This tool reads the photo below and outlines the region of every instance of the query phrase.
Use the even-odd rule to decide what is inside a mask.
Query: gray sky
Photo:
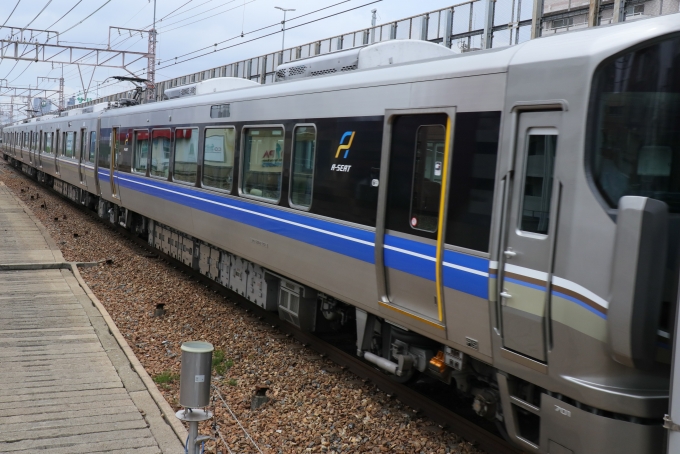
[[[159,81],[275,51],[281,48],[281,34],[279,33],[181,64],[164,68],[164,61],[172,61],[175,57],[235,36],[232,44],[279,30],[279,26],[240,38],[241,31],[246,33],[262,27],[280,23],[283,13],[273,7],[295,8],[296,12],[288,13],[288,19],[325,7],[337,4],[343,0],[191,0],[186,6],[171,14],[189,0],[157,0],[157,19],[169,16],[157,23],[158,35],[157,59],[162,61],[155,80]],[[45,0],[20,0],[16,10],[8,19],[18,0],[0,0],[0,24],[6,21],[6,26],[44,29],[48,27],[61,33],[60,41],[72,44],[106,46],[109,25],[137,29],[147,29],[153,21],[153,0]],[[378,8],[378,24],[461,3],[461,0],[383,0],[382,1],[291,30],[286,32],[286,47],[293,46],[363,28],[370,25],[371,9]],[[0,79],[6,78],[11,86],[36,86],[38,76],[60,77],[61,67],[53,69],[50,63],[32,63],[5,59],[0,62]],[[374,0],[348,0],[340,4],[289,23],[291,27],[299,23],[337,13],[369,3]],[[147,45],[146,37],[124,35],[119,37],[115,31],[112,48],[146,51]],[[76,66],[64,67],[66,97],[81,91],[81,80]],[[94,74],[90,97],[95,98],[97,84],[114,75],[127,75],[123,70],[99,68]],[[100,96],[130,89],[132,84],[122,83],[98,90]],[[92,67],[82,66],[81,71],[86,84],[92,73]],[[135,72],[146,67],[146,59],[131,67]],[[42,82],[39,87],[56,89],[56,83]],[[9,29],[0,29],[0,36],[9,37]],[[74,9],[55,24],[50,26],[75,5]],[[101,9],[89,18],[85,18],[103,5]]]

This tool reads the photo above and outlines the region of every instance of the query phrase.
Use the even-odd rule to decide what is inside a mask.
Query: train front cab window
[[[293,134],[293,148],[291,164],[290,194],[290,198],[289,202],[292,207],[304,210],[309,210],[312,202],[315,158],[316,150],[316,129],[314,125],[296,125]]]
[[[594,185],[594,191],[601,196],[605,209],[615,211],[622,196],[650,197],[667,203],[670,213],[680,213],[680,34],[675,34],[621,53],[606,61],[595,71],[591,93],[586,145],[588,171]],[[663,332],[673,332],[672,313],[676,298],[672,291],[664,291],[659,329]],[[675,256],[669,249],[665,283],[676,281],[678,271]],[[677,216],[671,216],[670,233],[677,223]]]
[[[225,128],[205,128],[202,182],[202,186],[231,192],[233,180],[234,163],[236,131],[233,127]]]
[[[676,35],[619,55],[602,64],[596,71],[591,95],[589,124],[587,145],[589,154],[589,169],[596,187],[609,208],[615,209],[621,197],[628,195],[650,197],[666,202],[671,212],[680,212],[680,36]]]
[[[150,175],[156,177],[167,179],[169,175],[170,156],[171,144],[171,129],[154,129],[152,132],[152,145],[151,156]]]
[[[239,190],[241,194],[247,197],[255,198],[270,202],[278,203],[281,195],[284,141],[284,127],[244,127],[242,138],[242,178]]]
[[[173,173],[173,180],[185,183],[196,184],[198,165],[198,160],[199,130],[196,128],[177,128],[175,131],[174,152]]]

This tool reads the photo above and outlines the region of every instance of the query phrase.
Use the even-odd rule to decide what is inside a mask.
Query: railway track
[[[96,213],[64,197],[52,188],[47,188],[53,193],[93,219],[97,220],[100,225],[119,233],[151,255],[156,256],[175,267],[194,280],[223,296],[250,314],[253,320],[267,325],[278,330],[281,334],[296,340],[304,346],[316,352],[344,369],[348,370],[364,381],[372,384],[386,394],[430,419],[445,430],[449,430],[490,454],[519,454],[523,452],[503,439],[453,411],[405,385],[395,382],[386,374],[330,342],[310,333],[301,330],[292,325],[283,322],[276,313],[265,311],[238,294],[222,286],[190,267],[157,249],[150,246],[147,241],[122,227],[105,221],[98,217]],[[24,178],[29,177],[16,168],[14,170]]]

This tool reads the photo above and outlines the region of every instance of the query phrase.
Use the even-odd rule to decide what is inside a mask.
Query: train
[[[678,289],[680,201],[680,21],[676,14],[533,39],[516,46],[461,53],[424,41],[394,40],[283,63],[277,69],[275,83],[262,85],[246,79],[223,77],[167,89],[165,101],[138,105],[130,98],[20,121],[2,128],[3,158],[70,199],[97,211],[99,216],[143,236],[153,246],[303,330],[322,333],[344,330],[355,333],[356,354],[398,381],[407,382],[425,374],[451,386],[444,389],[467,396],[477,414],[497,425],[504,436],[523,451],[550,454],[665,453],[671,354]]]

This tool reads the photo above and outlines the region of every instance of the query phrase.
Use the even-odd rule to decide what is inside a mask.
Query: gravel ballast
[[[0,166],[0,179],[21,198],[46,227],[67,261],[86,262],[103,261],[99,266],[81,268],[82,276],[109,313],[133,350],[166,399],[175,410],[179,410],[180,345],[186,341],[208,341],[224,354],[224,361],[215,369],[224,375],[213,374],[213,381],[224,401],[216,393],[214,408],[217,426],[227,446],[220,440],[208,443],[205,452],[264,453],[346,452],[351,453],[387,452],[398,453],[450,453],[483,454],[480,450],[451,432],[441,430],[432,422],[368,384],[361,381],[254,318],[222,296],[211,291],[190,277],[84,213],[67,200],[13,169],[2,159]],[[267,387],[268,403],[251,411],[251,399],[257,386]],[[165,315],[154,317],[155,305],[164,303]],[[207,423],[201,426],[201,433],[214,437],[215,433]]]

